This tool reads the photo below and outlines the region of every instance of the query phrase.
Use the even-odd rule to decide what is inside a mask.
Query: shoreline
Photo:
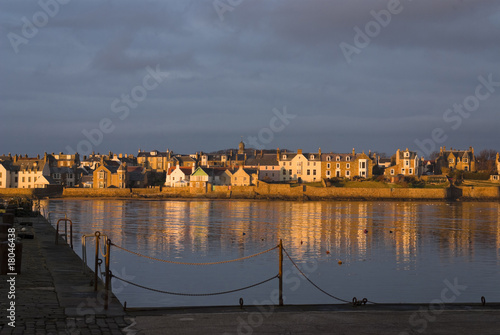
[[[110,188],[105,189],[83,188],[70,188],[62,189],[58,192],[42,189],[0,189],[0,198],[22,197],[36,199],[104,199],[127,200],[164,200],[169,201],[206,200],[242,200],[265,201],[404,201],[471,202],[500,201],[500,187],[463,187],[441,188],[348,188],[326,187],[315,187],[307,185],[302,185],[298,187],[292,187],[288,184],[265,184],[257,186],[218,186],[199,188],[147,188],[126,189]]]

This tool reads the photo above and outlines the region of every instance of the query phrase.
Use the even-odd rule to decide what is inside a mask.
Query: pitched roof
[[[191,175],[192,173],[193,172],[191,167],[178,167],[180,171],[181,171],[187,176]],[[167,172],[167,175],[171,175],[172,172],[178,168],[176,167],[170,167]]]

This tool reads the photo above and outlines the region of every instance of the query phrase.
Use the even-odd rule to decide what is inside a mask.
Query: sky
[[[135,153],[139,150],[172,150],[178,153],[208,152],[237,146],[241,139],[250,147],[261,149],[285,148],[295,150],[331,152],[372,151],[393,154],[398,148],[414,150],[427,157],[442,146],[464,149],[468,148],[500,150],[500,2],[463,0],[389,0],[173,0],[169,1],[89,0],[51,0],[29,1],[0,0],[0,154],[15,153],[32,155],[55,152],[88,154],[93,152]]]

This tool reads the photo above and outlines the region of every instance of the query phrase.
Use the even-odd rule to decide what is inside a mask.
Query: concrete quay
[[[112,295],[108,311],[103,309],[100,291],[95,293],[91,282],[93,273],[83,274],[81,260],[61,238],[59,244],[55,245],[55,230],[45,219],[41,218],[16,218],[15,228],[17,233],[33,234],[34,239],[23,239],[22,264],[21,273],[15,276],[15,327],[10,327],[7,310],[10,304],[8,279],[12,276],[0,275],[0,334],[354,334],[498,334],[500,330],[500,304],[466,304],[441,306],[420,304],[400,305],[370,305],[354,307],[348,304],[339,305],[289,306],[243,306],[151,309],[129,309],[125,312],[119,301]],[[20,224],[29,221],[33,226]]]
[[[14,276],[0,275],[0,334],[124,334],[131,322],[117,299],[111,294],[108,310],[104,310],[102,302],[102,283],[100,283],[98,292],[94,292],[94,288],[91,284],[93,273],[83,274],[83,263],[76,253],[60,238],[58,246],[55,242],[55,229],[42,217],[36,218],[16,217],[14,227],[17,234],[33,235],[33,239],[22,239],[22,250],[21,273]],[[9,297],[12,288],[7,280],[15,278],[15,297]],[[7,311],[12,301],[15,302],[15,313]],[[15,314],[15,324],[8,317]]]

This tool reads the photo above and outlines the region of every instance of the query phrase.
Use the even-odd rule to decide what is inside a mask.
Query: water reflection
[[[349,298],[361,293],[381,302],[427,302],[435,298],[442,288],[442,279],[458,277],[471,288],[459,298],[465,301],[474,301],[487,291],[490,301],[500,299],[494,284],[500,280],[498,267],[500,254],[500,212],[498,203],[354,202],[276,202],[254,201],[133,201],[111,200],[51,200],[46,203],[52,211],[66,211],[75,224],[75,235],[89,234],[98,230],[110,236],[113,242],[128,249],[159,258],[181,260],[188,262],[205,262],[237,258],[253,254],[275,246],[281,238],[285,247],[297,263],[304,264],[313,260],[320,263],[311,278],[326,289],[342,289],[339,295]],[[263,279],[263,275],[275,273],[277,265],[276,253],[272,253],[225,268],[212,269],[202,278],[208,289],[218,285],[236,287],[244,280]],[[164,270],[160,265],[135,258],[130,254],[115,252],[115,262],[139,272],[137,280],[154,287],[165,283],[159,280]],[[131,288],[127,293],[130,305],[150,304],[146,297],[153,297],[158,305],[205,305],[203,300],[162,299]],[[296,292],[289,292],[290,303],[336,303],[305,284]],[[189,287],[191,278],[200,278],[197,269],[166,269],[172,285],[177,285],[181,291]],[[229,298],[221,297],[206,304],[235,303]],[[267,298],[271,285],[255,293]],[[220,281],[221,273],[233,280],[229,284]],[[156,276],[139,276],[148,273]],[[79,250],[78,241],[75,250]]]

